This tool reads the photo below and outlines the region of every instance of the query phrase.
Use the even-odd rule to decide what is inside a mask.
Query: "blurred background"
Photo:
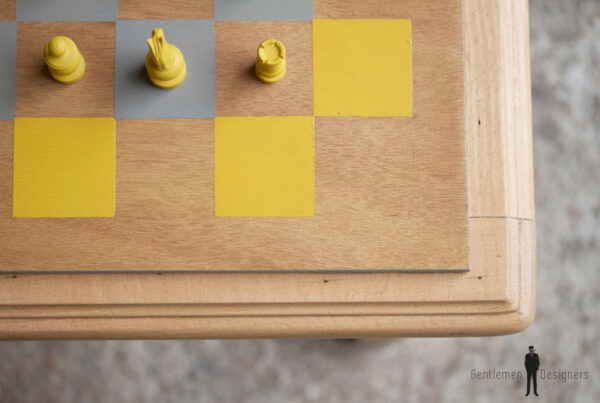
[[[0,402],[293,402],[476,401],[480,402],[517,401],[524,398],[525,381],[471,380],[471,369],[523,370],[523,358],[529,344],[534,344],[544,367],[566,371],[588,371],[590,379],[577,381],[538,380],[539,401],[600,402],[600,326],[600,162],[600,0],[531,0],[530,4],[535,176],[538,253],[538,304],[536,321],[521,334],[493,338],[358,340],[128,341],[68,341],[0,342]]]

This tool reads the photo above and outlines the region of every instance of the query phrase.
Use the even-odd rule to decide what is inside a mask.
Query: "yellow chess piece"
[[[85,61],[74,42],[70,38],[63,36],[56,36],[47,43],[44,48],[44,59],[52,76],[56,81],[67,84],[73,83],[81,79],[85,72],[86,66]]]
[[[162,28],[157,28],[152,30],[152,37],[146,40],[150,49],[146,57],[145,65],[151,82],[158,87],[165,89],[171,89],[176,87],[182,83],[186,76],[186,65],[181,51],[175,46],[166,42]]]
[[[285,49],[282,43],[275,39],[267,39],[261,43],[258,49],[258,53],[255,68],[257,76],[260,80],[266,83],[275,83],[279,81],[284,77],[286,70]]]

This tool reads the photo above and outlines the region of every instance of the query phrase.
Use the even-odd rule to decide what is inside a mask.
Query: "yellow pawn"
[[[166,42],[162,28],[157,28],[152,30],[152,37],[146,40],[150,49],[146,57],[145,65],[151,82],[158,87],[165,89],[171,89],[176,87],[182,83],[186,76],[186,65],[181,51],[175,46]]]
[[[70,38],[63,36],[56,36],[47,43],[44,48],[44,59],[52,76],[56,81],[67,84],[73,83],[81,79],[85,72],[86,66],[85,61],[74,42]]]
[[[285,49],[282,43],[275,39],[267,39],[261,43],[258,49],[258,53],[255,68],[256,75],[260,80],[266,83],[275,83],[279,81],[284,77],[286,70]]]

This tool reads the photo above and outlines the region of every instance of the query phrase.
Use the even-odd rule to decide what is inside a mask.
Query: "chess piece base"
[[[255,68],[255,71],[257,76],[262,82],[270,84],[276,83],[283,79],[286,73],[285,69],[281,70],[281,71],[274,75],[269,75],[263,71],[260,71],[258,64]]]
[[[177,66],[181,66],[178,72],[167,70],[161,70],[156,67],[151,52],[147,53],[145,64],[151,82],[156,86],[163,89],[172,89],[180,85],[185,79],[187,70],[183,56],[178,48],[169,44],[172,51],[176,52],[176,59],[178,62],[174,64]],[[175,72],[175,75],[171,74]]]
[[[55,80],[61,83],[66,84],[71,84],[76,82],[80,80],[83,76],[85,72],[86,68],[85,60],[81,57],[78,65],[74,71],[68,74],[60,74],[50,69],[50,73]]]

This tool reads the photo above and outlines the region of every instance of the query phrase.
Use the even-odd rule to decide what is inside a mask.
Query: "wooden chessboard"
[[[3,58],[0,67],[0,165],[0,337],[204,337],[424,335],[464,335],[509,333],[522,329],[533,320],[535,300],[535,224],[533,192],[527,3],[494,1],[344,0],[178,0],[166,6],[134,0],[79,1],[86,7],[68,7],[72,0],[59,0],[43,7],[28,0],[0,1]],[[188,73],[183,85],[169,92],[152,87],[144,71],[145,39],[155,27],[162,27],[169,42],[179,47],[186,60]],[[85,59],[87,70],[82,80],[67,87],[52,80],[41,57],[43,45],[56,34],[72,37]],[[286,46],[287,75],[279,84],[265,85],[252,73],[258,44],[273,36]],[[60,143],[57,139],[88,125],[108,141]],[[77,155],[103,155],[94,165]],[[30,126],[43,128],[32,137]]]

